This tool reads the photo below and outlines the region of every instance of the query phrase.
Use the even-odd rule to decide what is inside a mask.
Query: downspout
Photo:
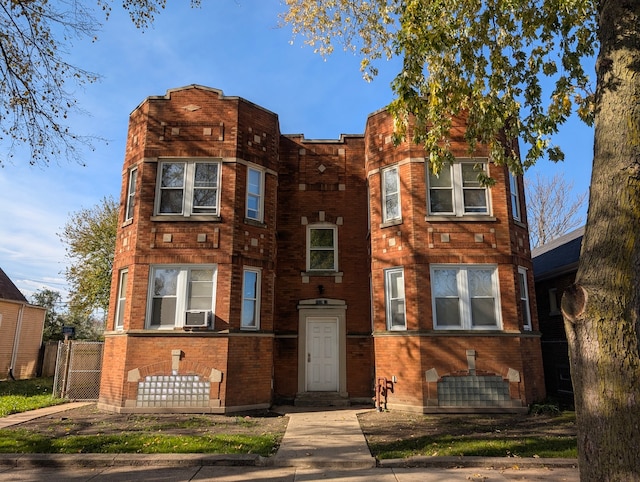
[[[20,305],[14,336],[14,340],[10,366],[9,371],[9,375],[12,380],[16,380],[14,375],[13,370],[15,366],[17,358],[20,339],[20,335],[25,305],[26,304],[22,303]]]

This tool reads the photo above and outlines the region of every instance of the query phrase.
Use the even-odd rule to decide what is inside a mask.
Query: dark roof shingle
[[[581,245],[585,228],[582,227],[553,240],[542,246],[533,249],[531,253],[532,257],[535,281],[540,281],[544,279],[562,274],[577,269],[581,249]]]
[[[23,302],[26,303],[27,301],[25,297],[15,285],[9,278],[4,271],[0,267],[0,299]]]

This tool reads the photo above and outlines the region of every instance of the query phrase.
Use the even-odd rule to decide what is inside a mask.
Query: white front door
[[[338,322],[337,318],[308,317],[307,320],[307,337],[306,344],[307,352],[306,387],[307,391],[338,391],[338,347],[337,328]]]

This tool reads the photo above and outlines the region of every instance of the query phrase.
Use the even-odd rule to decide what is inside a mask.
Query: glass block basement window
[[[462,407],[466,406],[483,407],[499,407],[508,405],[510,401],[509,382],[505,381],[500,376],[444,376],[438,384],[438,401],[440,406],[445,406]]]
[[[210,391],[210,382],[206,381],[201,381],[200,377],[196,375],[158,375],[156,376],[147,376],[144,381],[138,382],[138,390],[136,402],[136,407],[205,407],[209,405]]]

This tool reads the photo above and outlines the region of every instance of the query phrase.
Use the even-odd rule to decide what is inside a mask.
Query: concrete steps
[[[305,392],[303,393],[298,393],[294,401],[294,406],[299,407],[350,407],[350,401],[348,397],[343,396],[337,392]]]

